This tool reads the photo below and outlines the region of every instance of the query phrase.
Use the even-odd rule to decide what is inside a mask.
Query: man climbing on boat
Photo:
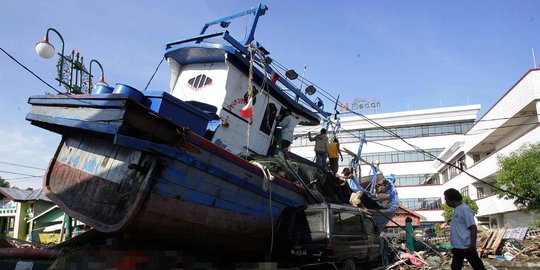
[[[289,147],[291,144],[294,138],[294,128],[297,126],[298,122],[298,118],[293,115],[290,109],[286,109],[284,112],[284,116],[279,125],[282,127],[282,141],[281,150],[285,159],[289,160]]]
[[[340,146],[339,142],[337,138],[334,138],[332,143],[329,144],[329,148],[328,155],[330,163],[330,167],[332,171],[334,174],[338,173],[338,154],[341,158],[341,161],[343,161],[343,157],[341,153]]]
[[[326,169],[326,161],[329,147],[328,138],[326,134],[326,129],[322,128],[319,134],[314,137],[311,136],[311,132],[308,132],[308,136],[310,141],[315,141],[315,144],[314,148],[316,156],[316,164],[320,165],[322,168]]]
[[[345,181],[341,183],[342,186],[346,184],[348,184],[348,185],[352,192],[349,201],[349,203],[353,206],[361,208],[365,210],[367,210],[367,208],[362,204],[361,199],[361,198],[363,194],[362,188],[357,178],[351,173],[350,169],[346,167],[346,168],[343,169],[341,174],[338,173],[335,175]]]

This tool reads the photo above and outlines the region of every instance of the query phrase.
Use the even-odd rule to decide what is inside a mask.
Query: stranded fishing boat
[[[70,216],[102,232],[126,232],[133,236],[176,241],[188,245],[211,245],[240,250],[256,250],[267,247],[276,221],[284,208],[323,202],[340,202],[336,195],[333,183],[336,178],[310,161],[294,155],[287,161],[275,156],[275,132],[279,116],[285,109],[290,109],[303,125],[320,125],[329,115],[273,67],[269,53],[253,37],[258,20],[267,10],[266,6],[260,5],[253,9],[206,24],[198,36],[168,43],[164,56],[171,69],[170,92],[142,92],[124,84],[117,84],[115,88],[100,84],[86,92],[77,87],[62,95],[43,95],[30,97],[31,110],[26,117],[32,124],[62,135],[62,139],[46,173],[44,187],[45,194]],[[232,37],[228,31],[205,33],[210,26],[217,24],[226,27],[230,20],[245,15],[253,15],[253,22],[246,38],[240,41]],[[61,54],[61,61],[74,62],[78,56],[65,57]],[[396,202],[395,190],[390,186],[389,190]],[[293,72],[285,72],[288,77],[298,76]],[[366,199],[377,201],[366,192]],[[383,210],[389,207],[369,205]]]

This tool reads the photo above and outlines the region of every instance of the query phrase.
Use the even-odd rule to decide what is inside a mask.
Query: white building
[[[404,138],[406,142],[396,137],[358,116],[345,117],[341,119],[341,128],[337,136],[340,142],[341,149],[347,149],[356,154],[359,147],[360,136],[365,134],[368,143],[363,146],[362,157],[370,162],[380,160],[380,168],[386,176],[392,173],[396,175],[396,183],[399,196],[402,205],[416,211],[427,218],[423,223],[428,224],[443,221],[441,206],[442,202],[441,197],[444,190],[438,177],[437,170],[433,165],[434,158],[440,155],[445,148],[450,148],[458,141],[463,141],[465,132],[469,130],[476,120],[480,105],[461,106],[370,115],[366,117]],[[308,140],[306,134],[310,130],[313,136],[318,133],[321,127],[298,127],[295,131],[299,137],[293,142],[292,152],[305,157],[314,157],[313,143]],[[342,151],[344,159],[340,166],[348,166],[351,156]],[[361,167],[362,176],[370,174],[370,168],[367,164]],[[412,147],[414,146],[432,154],[432,156],[424,154]]]
[[[504,94],[493,107],[489,109],[469,131],[465,136],[463,143],[452,149],[446,149],[441,159],[457,164],[457,160],[464,160],[467,174],[458,171],[438,162],[434,164],[439,172],[443,185],[443,189],[455,188],[476,201],[479,208],[477,216],[479,222],[491,228],[527,226],[533,222],[540,219],[540,215],[518,211],[512,200],[504,200],[493,194],[491,186],[499,169],[496,158],[501,155],[507,155],[527,143],[536,143],[540,141],[540,125],[538,112],[540,108],[540,69],[534,69],[529,71]],[[474,179],[471,175],[479,179]]]
[[[380,168],[386,176],[392,173],[396,175],[396,184],[401,204],[425,216],[424,225],[443,222],[441,205],[444,201],[443,191],[449,188],[455,188],[476,201],[479,208],[477,216],[479,223],[491,228],[527,226],[536,220],[540,220],[540,215],[518,211],[512,201],[501,199],[492,194],[490,185],[499,169],[497,163],[497,156],[510,153],[526,143],[540,142],[540,124],[538,112],[540,108],[540,69],[529,70],[483,117],[476,121],[480,105],[471,105],[370,115],[366,117],[403,137],[406,142],[393,136],[359,116],[343,117],[341,121],[341,129],[338,135],[342,149],[346,148],[354,153],[358,151],[360,135],[365,134],[368,143],[363,146],[362,157],[371,162],[380,159]],[[313,144],[307,139],[306,132],[318,133],[321,127],[298,127],[295,131],[298,137],[293,143],[292,152],[305,157],[314,157]],[[344,160],[339,166],[346,166],[350,160],[350,156],[343,152]],[[362,176],[370,173],[369,166],[362,166]],[[457,167],[450,166],[446,163],[435,160],[433,156],[452,164]],[[426,155],[415,149],[421,149],[434,155]],[[462,172],[455,167],[464,169],[468,174]],[[330,130],[329,137],[333,137]]]

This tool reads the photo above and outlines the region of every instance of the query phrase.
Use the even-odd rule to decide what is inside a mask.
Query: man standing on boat
[[[321,166],[325,169],[326,169],[326,161],[329,147],[328,138],[326,134],[326,129],[322,128],[319,134],[314,137],[311,136],[311,132],[308,132],[308,136],[310,141],[315,141],[315,146],[314,148],[316,156],[316,164],[317,164]]]
[[[351,173],[350,169],[346,167],[347,168],[344,168],[341,174],[337,173],[336,176],[346,181],[341,184],[342,186],[346,184],[348,184],[348,185],[352,192],[350,197],[349,202],[352,206],[359,207],[365,209],[365,207],[361,202],[361,198],[363,194],[363,192],[360,184],[357,178]]]
[[[451,219],[450,240],[452,247],[452,251],[453,257],[451,265],[451,270],[462,270],[465,257],[474,270],[485,270],[484,264],[478,255],[476,246],[477,232],[477,228],[475,222],[474,215],[470,207],[462,202],[462,196],[458,190],[452,188],[445,190],[444,194],[445,200],[447,205],[455,209]]]
[[[341,153],[340,148],[339,142],[337,138],[334,138],[333,142],[329,144],[329,148],[328,155],[330,163],[330,167],[332,171],[334,174],[338,173],[338,154],[341,158],[341,161],[343,161],[343,157]]]
[[[289,109],[285,109],[283,119],[281,120],[279,125],[282,127],[282,137],[281,150],[285,159],[289,160],[289,147],[291,144],[294,138],[294,129],[298,123],[298,121],[297,117],[293,116],[291,110]]]

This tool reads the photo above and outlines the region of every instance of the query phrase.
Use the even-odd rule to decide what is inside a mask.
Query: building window
[[[400,127],[388,128],[389,132],[380,129],[351,130],[346,133],[340,135],[340,143],[358,142],[361,135],[365,135],[367,140],[376,141],[376,140],[397,139],[394,135],[389,133],[392,132],[403,138],[408,138],[457,134],[465,134],[472,126],[473,122],[460,122],[458,123],[446,123],[429,125]],[[313,145],[313,143],[306,140],[293,145],[296,146],[304,146]],[[307,134],[302,136],[307,138]]]
[[[477,187],[477,194],[478,198],[482,198],[486,196],[484,192],[484,188],[482,187]]]
[[[444,182],[446,182],[450,180],[456,176],[464,170],[468,168],[467,167],[465,163],[465,156],[463,155],[454,162],[446,169],[442,172],[442,173],[444,177]]]
[[[484,225],[489,226],[489,217],[477,217],[478,221],[478,224],[480,224]]]
[[[463,171],[467,169],[467,166],[465,162],[465,157],[464,155],[462,156],[457,160],[457,164],[456,164],[461,171]]]
[[[459,169],[453,166],[449,166],[448,170],[449,174],[449,180],[453,178],[457,175],[459,174]]]
[[[188,85],[192,88],[198,90],[212,83],[212,79],[203,74],[200,74],[195,77],[188,80]]]
[[[439,181],[437,176],[433,176],[424,174],[412,174],[408,175],[397,175],[396,178],[395,185],[398,186],[412,186],[430,184],[439,184]]]
[[[442,209],[441,204],[442,206],[442,201],[440,197],[430,197],[426,198],[410,198],[400,199],[401,206],[402,205],[413,210],[438,210]]]
[[[466,197],[470,197],[469,192],[469,186],[468,186],[461,188],[460,192],[464,198],[466,195]]]
[[[449,181],[448,173],[448,169],[444,169],[441,174],[441,179],[443,184]]]
[[[378,159],[382,163],[412,162],[413,161],[431,161],[435,159],[443,150],[443,148],[437,148],[433,149],[423,149],[426,153],[415,151],[402,151],[370,153],[364,154],[363,153],[362,157],[369,162],[373,162]]]
[[[416,126],[389,128],[389,130],[403,138],[408,138],[424,136],[432,136],[454,134],[465,134],[472,126],[472,122],[463,122],[461,123],[450,123]],[[361,130],[360,132],[366,135],[366,139],[371,140],[379,140],[395,138],[395,136],[383,130],[377,129],[368,129],[366,130]]]

